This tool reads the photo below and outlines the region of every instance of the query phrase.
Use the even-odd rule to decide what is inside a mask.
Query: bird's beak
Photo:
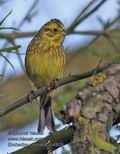
[[[63,31],[62,34],[65,35],[66,35],[66,32]]]

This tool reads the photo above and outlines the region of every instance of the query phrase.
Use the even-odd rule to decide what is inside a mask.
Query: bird
[[[63,44],[65,37],[65,29],[63,23],[58,19],[51,19],[51,20],[45,23],[38,32],[33,38],[30,42],[27,48],[25,59],[25,63],[26,73],[29,79],[33,82],[35,87],[39,88],[44,86],[49,85],[56,80],[62,78],[64,73],[65,61],[64,47]],[[39,115],[38,128],[38,132],[43,132],[45,128],[46,126],[51,133],[56,132],[54,119],[53,117],[52,104],[52,100],[54,93],[53,91],[48,92],[50,93],[45,93],[40,95],[40,108]]]

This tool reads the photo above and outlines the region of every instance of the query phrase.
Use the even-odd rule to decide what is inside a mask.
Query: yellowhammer
[[[32,80],[35,86],[37,87],[41,87],[47,85],[48,85],[53,81],[57,79],[62,77],[64,69],[64,52],[63,43],[65,34],[64,30],[64,26],[60,20],[56,19],[52,19],[44,25],[43,26],[32,40],[28,46],[26,55],[25,60],[25,65],[27,74],[30,80]],[[50,132],[52,132],[55,130],[55,126],[52,112],[51,101],[52,93],[48,93],[50,94],[42,94],[40,97],[40,112],[39,117],[38,132],[42,132],[44,129],[46,125]]]

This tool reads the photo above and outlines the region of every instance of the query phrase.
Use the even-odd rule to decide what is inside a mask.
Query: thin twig
[[[80,21],[80,19],[84,14],[96,1],[97,0],[93,0],[89,2],[85,8],[83,8],[83,9],[80,13],[72,23],[67,30],[67,32],[72,32],[74,28],[75,26],[76,28],[76,23],[79,19]]]
[[[4,55],[0,53],[0,56],[3,57],[12,68],[14,71],[16,76],[16,72],[14,67],[12,63],[10,62],[8,58],[7,59],[5,55],[4,57]]]
[[[96,75],[96,72],[99,68],[103,61],[105,54],[100,58],[100,59],[98,64],[97,64],[95,72],[94,71],[93,76]]]
[[[88,35],[99,36],[103,35],[104,36],[109,35],[109,32],[110,34],[113,30],[114,32],[114,29],[111,30],[107,31],[109,30],[98,31],[100,30],[92,31],[74,31],[68,34],[69,35],[70,34],[83,35]]]
[[[0,20],[0,24],[1,26],[6,19],[12,12],[12,9],[2,20],[1,22]]]
[[[0,33],[0,39],[7,39],[5,38],[11,39],[9,38],[13,39],[20,38],[33,37],[35,35],[37,35],[35,34],[39,31],[35,31],[31,32],[26,32],[16,33],[18,32],[14,33],[16,32],[12,33]]]
[[[72,32],[78,25],[84,21],[86,21],[84,20],[88,18],[87,17],[94,13],[94,12],[98,10],[98,8],[99,8],[106,2],[108,2],[106,0],[102,0],[99,4],[96,5],[93,9],[83,16],[79,19],[79,17],[80,16],[81,16],[81,12],[80,14],[78,17],[76,17],[80,20],[76,20],[76,22],[73,22],[69,28],[68,27],[67,32]],[[92,5],[93,5],[93,4],[92,3]]]
[[[114,41],[113,41],[111,37],[107,36],[106,38],[111,46],[112,46],[117,53],[120,53],[120,48],[118,48]]]
[[[25,73],[24,65],[23,64],[22,59],[19,53],[19,49],[16,49],[16,55],[20,63],[20,65],[24,72]],[[13,44],[16,46],[15,40],[13,40]]]

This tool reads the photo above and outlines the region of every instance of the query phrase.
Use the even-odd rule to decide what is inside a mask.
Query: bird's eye
[[[56,28],[54,28],[53,31],[56,32],[59,30]]]

